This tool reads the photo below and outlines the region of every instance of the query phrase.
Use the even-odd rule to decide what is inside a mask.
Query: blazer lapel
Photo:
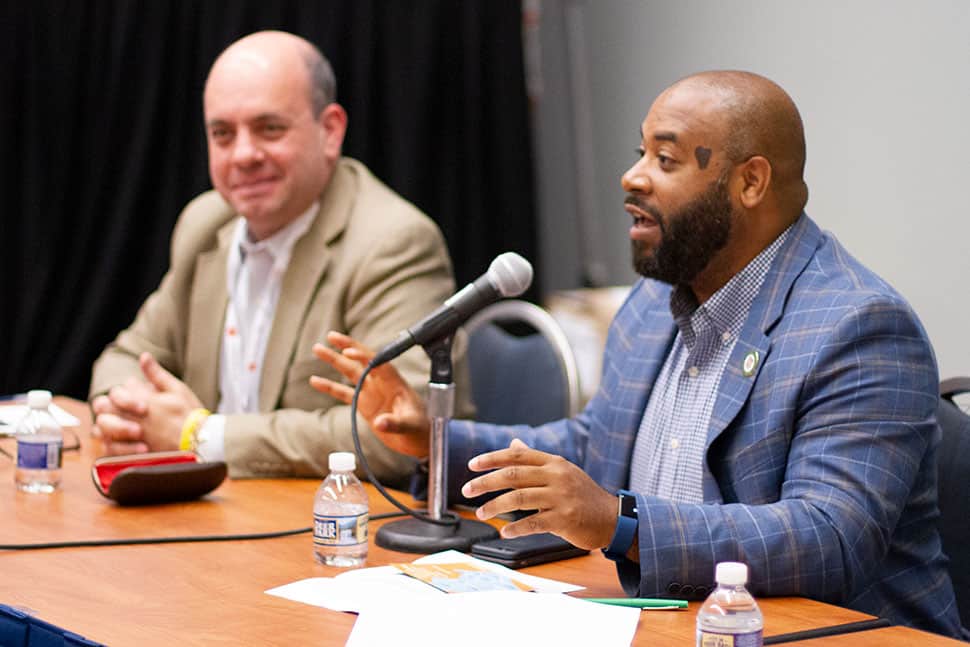
[[[222,332],[228,300],[226,272],[228,253],[236,220],[234,217],[219,230],[217,248],[198,254],[194,274],[188,324],[185,380],[205,406],[213,410],[219,405],[219,373]]]
[[[610,359],[616,366],[616,373],[620,380],[609,397],[620,406],[611,406],[606,426],[608,445],[604,452],[612,461],[616,461],[618,469],[607,470],[597,480],[610,490],[627,487],[633,446],[655,380],[676,335],[676,328],[668,307],[670,287],[653,281],[641,281],[622,317],[616,320],[614,332],[618,337],[620,346]]]
[[[795,279],[800,275],[812,257],[819,243],[821,233],[817,226],[803,213],[791,230],[751,307],[750,312],[721,379],[708,433],[706,448],[730,425],[750,396],[759,374],[771,350],[771,338],[767,335],[783,313],[784,305]],[[705,462],[704,496],[706,501],[719,496],[707,489],[716,487]]]
[[[321,197],[319,210],[310,229],[295,243],[288,267],[283,279],[270,336],[267,342],[260,385],[259,407],[262,412],[276,409],[286,383],[287,371],[297,353],[305,352],[310,358],[310,348],[298,349],[301,328],[331,259],[330,244],[344,231],[352,210],[356,191],[354,173],[343,164],[338,164],[330,184]]]

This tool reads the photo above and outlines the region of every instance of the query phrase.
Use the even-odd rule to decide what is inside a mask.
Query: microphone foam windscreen
[[[533,276],[533,269],[530,263],[521,256],[513,252],[506,252],[496,257],[490,265],[487,273],[490,282],[503,297],[514,297],[523,293],[531,284]]]

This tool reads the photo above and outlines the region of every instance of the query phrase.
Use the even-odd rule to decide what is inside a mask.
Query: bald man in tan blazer
[[[216,60],[206,85],[205,106],[211,177],[215,188],[192,201],[179,217],[171,243],[171,264],[158,289],[145,301],[132,325],[121,333],[94,364],[90,394],[96,427],[109,454],[184,448],[187,426],[194,433],[209,423],[195,414],[217,412],[226,395],[226,340],[235,334],[230,255],[241,234],[254,245],[290,228],[297,221],[310,224],[295,237],[288,265],[280,278],[271,324],[264,327],[265,352],[258,370],[258,404],[245,413],[220,412],[220,446],[232,477],[325,475],[330,451],[353,451],[348,407],[311,389],[307,379],[322,368],[310,349],[330,330],[343,331],[378,347],[440,305],[455,289],[444,239],[432,221],[374,177],[363,164],[339,155],[347,120],[342,108],[317,88],[322,55],[306,41],[282,32],[259,32],[236,42]],[[372,468],[380,478],[400,484],[414,468],[414,460],[386,448],[362,422],[362,442]],[[429,380],[429,361],[417,347],[394,362],[418,389]],[[467,385],[463,361],[457,359],[456,384]],[[458,397],[456,413],[468,413],[467,398]]]

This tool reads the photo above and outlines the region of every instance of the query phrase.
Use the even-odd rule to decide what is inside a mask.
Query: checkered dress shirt
[[[748,314],[751,305],[788,233],[790,227],[716,292],[703,304],[699,306],[691,289],[682,286],[674,289],[670,299],[670,308],[679,331],[656,381],[639,427],[631,462],[630,489],[676,502],[699,503],[703,501],[702,465],[708,431],[720,380]]]

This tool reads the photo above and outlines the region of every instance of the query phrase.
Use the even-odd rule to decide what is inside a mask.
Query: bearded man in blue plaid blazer
[[[477,510],[481,520],[518,509],[539,511],[502,528],[506,538],[548,530],[584,548],[603,548],[616,562],[621,583],[630,595],[704,598],[718,561],[747,562],[751,590],[758,596],[806,596],[951,636],[963,635],[936,525],[937,373],[933,351],[922,326],[907,302],[805,215],[804,136],[799,113],[789,96],[769,79],[743,72],[709,72],[682,79],[658,97],[641,127],[640,158],[623,177],[635,266],[642,276],[611,324],[599,390],[580,416],[534,428],[453,421],[450,428],[449,482],[466,497],[494,496]],[[373,371],[362,392],[359,409],[386,444],[416,456],[427,456],[427,423],[422,402],[387,365]],[[339,352],[317,345],[316,354],[355,381],[372,352],[340,334],[327,339]],[[349,387],[314,377],[317,389],[347,400]]]

